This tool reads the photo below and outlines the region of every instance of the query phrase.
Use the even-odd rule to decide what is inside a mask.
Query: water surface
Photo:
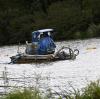
[[[69,46],[73,49],[75,48],[79,49],[80,53],[75,60],[68,60],[62,61],[50,62],[38,64],[31,63],[33,64],[6,64],[10,62],[10,58],[11,56],[16,54],[17,52],[18,46],[5,46],[0,48],[0,74],[2,78],[3,75],[3,71],[5,71],[5,67],[6,67],[7,77],[10,78],[16,78],[14,79],[9,79],[8,85],[19,86],[40,86],[38,87],[42,89],[46,89],[50,88],[56,91],[57,91],[60,89],[64,90],[65,89],[67,88],[68,89],[72,86],[76,88],[81,88],[83,87],[90,81],[96,80],[100,78],[100,39],[87,39],[89,40],[84,40],[68,41],[56,42],[57,48],[57,50],[63,46]],[[20,48],[21,51],[24,51],[25,47],[25,45],[21,45]],[[1,78],[0,82],[0,85],[4,84],[3,80]]]

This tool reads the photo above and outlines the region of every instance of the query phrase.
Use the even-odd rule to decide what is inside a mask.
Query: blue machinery
[[[53,33],[53,29],[42,29],[44,30],[39,30],[32,32],[32,44],[29,46],[27,46],[26,51],[27,54],[35,55],[34,54],[38,55],[42,55],[53,54],[55,51],[56,46],[52,38],[51,32],[52,33]]]
[[[26,42],[26,48],[24,53],[19,53],[18,51],[17,55],[10,57],[11,58],[11,62],[9,63],[25,63],[34,62],[47,61],[45,60],[49,61],[62,60],[69,60],[76,59],[76,57],[79,53],[79,50],[77,49],[72,50],[71,48],[67,47],[62,47],[57,51],[55,52],[56,45],[55,44],[52,38],[53,29],[41,29],[43,30],[39,30],[32,32],[32,42],[30,43]]]

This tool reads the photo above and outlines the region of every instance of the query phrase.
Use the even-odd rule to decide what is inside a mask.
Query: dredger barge
[[[61,47],[58,51],[55,51],[56,47],[56,46],[53,40],[53,36],[52,36],[54,32],[54,30],[52,29],[41,29],[43,30],[39,30],[32,32],[32,42],[30,43],[26,42],[26,48],[24,53],[18,52],[15,56],[9,57],[11,58],[11,62],[9,63],[24,63],[37,62],[50,61],[63,60],[67,60],[76,59],[76,57],[79,53],[79,50],[77,49],[72,49],[69,47],[63,47],[65,46]]]

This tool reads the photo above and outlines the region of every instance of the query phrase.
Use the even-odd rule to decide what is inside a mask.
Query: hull
[[[38,63],[49,61],[65,60],[69,60],[72,59],[70,60],[76,59],[76,57],[79,53],[79,52],[76,48],[74,51],[71,49],[67,47],[62,47],[62,48],[57,51],[57,52],[53,54],[43,55],[32,55],[24,53],[19,53],[16,55],[9,58],[11,58],[11,62],[9,63],[28,63],[32,62],[30,63],[37,62],[35,63],[39,62]],[[69,50],[69,52],[67,53],[61,50],[65,49],[65,48]]]
[[[54,61],[55,59],[53,54],[47,55],[31,55],[25,54],[21,54],[19,58],[18,55],[10,57],[12,62],[15,63],[26,63],[39,62],[50,61]],[[57,58],[56,57],[56,59],[57,59]]]
[[[11,58],[11,62],[14,63],[19,63],[17,64],[24,63],[36,63],[39,62],[37,63],[45,62],[49,62],[53,61],[51,62],[59,60],[64,60],[66,59],[61,59],[53,54],[45,55],[31,55],[25,54],[21,54],[19,58],[18,55],[10,57]],[[71,59],[70,55],[67,55],[66,60],[70,60]]]

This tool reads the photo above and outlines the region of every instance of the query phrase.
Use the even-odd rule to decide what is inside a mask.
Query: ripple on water
[[[89,39],[87,40],[82,40],[70,41],[56,42],[57,46],[57,49],[61,48],[61,46],[69,46],[72,48],[76,48],[80,50],[80,53],[76,60],[71,61],[71,60],[62,61],[42,63],[40,64],[3,64],[10,62],[10,61],[9,57],[16,54],[17,50],[17,46],[9,46],[1,47],[0,50],[0,74],[2,77],[2,72],[6,69],[8,77],[13,78],[17,78],[14,80],[9,80],[9,84],[13,85],[17,85],[19,86],[24,84],[28,86],[31,86],[39,84],[39,87],[43,89],[47,89],[49,87],[53,89],[53,90],[57,90],[66,88],[70,88],[71,85],[77,88],[81,88],[87,84],[90,80],[94,80],[99,79],[100,75],[100,43],[100,39]],[[24,51],[24,45],[20,46],[20,51]],[[2,84],[2,80],[0,80],[0,84]],[[95,49],[91,49],[94,48],[95,46]],[[88,47],[88,51],[87,49]]]

